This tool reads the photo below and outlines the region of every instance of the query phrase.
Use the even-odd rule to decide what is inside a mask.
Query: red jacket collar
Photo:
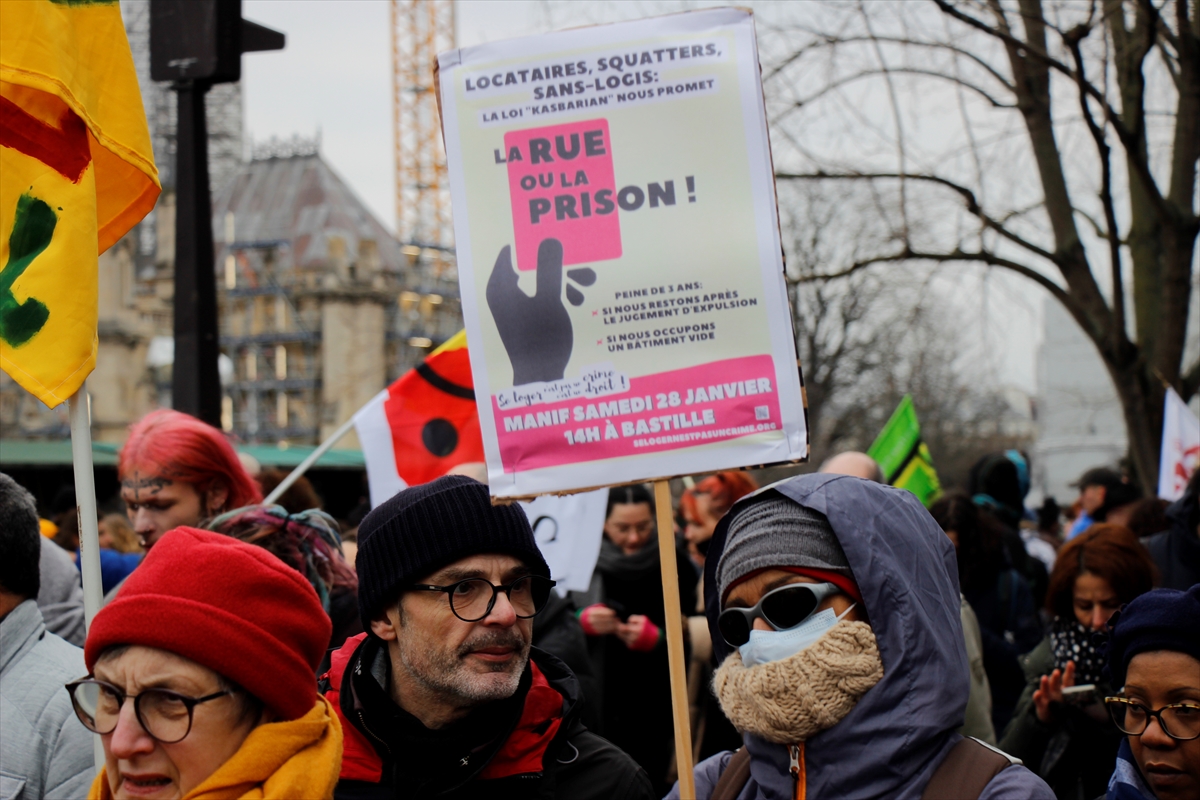
[[[542,772],[546,750],[560,729],[563,719],[563,696],[552,686],[531,658],[532,682],[526,697],[521,717],[512,733],[477,778],[481,780],[497,779],[515,775]],[[340,779],[378,783],[382,778],[382,761],[375,749],[354,722],[346,719],[340,704],[340,693],[347,668],[365,637],[365,633],[347,639],[341,648],[332,654],[330,670],[321,678],[329,687],[326,693],[342,725],[344,736],[344,748]]]

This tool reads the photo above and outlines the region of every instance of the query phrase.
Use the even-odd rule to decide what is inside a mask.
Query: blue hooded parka
[[[962,725],[969,692],[968,665],[960,619],[960,598],[954,546],[911,492],[848,476],[809,474],[779,482],[739,501],[719,523],[707,554],[704,585],[706,614],[719,661],[730,653],[715,624],[720,610],[715,571],[726,544],[729,522],[747,507],[775,493],[826,515],[846,555],[878,643],[885,675],[838,724],[810,738],[800,749],[800,784],[791,777],[789,748],[747,733],[742,738],[751,758],[751,777],[737,800],[764,800],[886,798],[893,800],[917,800],[945,755],[961,738],[955,730]],[[1044,782],[1022,766],[1004,769],[987,786],[981,799],[1053,800],[1054,794]],[[733,753],[723,752],[695,766],[697,797],[708,798]],[[677,783],[667,800],[680,797]]]

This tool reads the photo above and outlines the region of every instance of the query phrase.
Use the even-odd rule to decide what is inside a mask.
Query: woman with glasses
[[[1200,604],[1200,583],[1185,592],[1172,589],[1156,589],[1132,601],[1112,619],[1112,633],[1107,662],[1113,685],[1122,689],[1104,700],[1115,727],[1124,735],[1106,795],[1107,800],[1192,800],[1200,796]]]
[[[298,573],[264,550],[218,534],[179,527],[164,534],[115,599],[95,617],[84,649],[89,675],[66,685],[79,721],[101,737],[106,762],[88,794],[92,799],[189,800],[224,798],[332,798],[342,753],[342,731],[328,702],[317,694],[314,673],[329,638],[330,624],[312,587]]]
[[[610,489],[599,557],[588,593],[574,593],[581,625],[589,638],[589,648],[604,691],[602,697],[588,700],[602,710],[601,734],[632,756],[644,768],[660,794],[667,790],[667,771],[674,747],[667,652],[664,634],[665,616],[654,500],[643,484]],[[696,573],[683,547],[677,547],[674,555],[679,573],[681,609],[695,608]]]
[[[912,493],[849,476],[813,473],[785,480],[735,503],[716,528],[705,565],[706,610],[720,665],[713,682],[722,710],[743,735],[743,748],[714,755],[695,766],[696,796],[763,800],[767,798],[1026,798],[1046,800],[1054,796],[1044,782],[990,747],[958,735],[969,693],[969,670],[960,627],[960,605],[952,544]],[[678,785],[667,797],[679,798]]]
[[[1049,783],[1059,798],[1094,798],[1104,791],[1115,762],[1120,736],[1111,726],[1101,700],[1111,692],[1101,673],[1104,663],[1101,650],[1108,621],[1118,609],[1153,588],[1155,569],[1147,551],[1127,528],[1100,522],[1063,546],[1050,577],[1046,608],[1052,619],[1048,636],[1022,660],[1027,682],[1012,721],[1002,735],[1000,748],[1017,757]]]

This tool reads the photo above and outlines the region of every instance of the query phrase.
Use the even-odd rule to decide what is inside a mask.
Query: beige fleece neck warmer
[[[737,650],[727,657],[714,676],[713,685],[723,711],[737,729],[755,734],[776,744],[796,744],[834,725],[847,715],[861,696],[883,677],[883,668],[874,634],[866,622],[842,620],[811,646],[786,659],[745,667]]]

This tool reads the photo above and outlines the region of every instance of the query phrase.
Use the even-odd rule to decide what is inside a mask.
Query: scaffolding
[[[393,101],[396,234],[410,257],[415,257],[414,248],[430,250],[434,260],[443,261],[453,242],[445,151],[442,140],[434,75],[438,52],[455,47],[455,14],[453,0],[392,0],[390,17],[393,70]]]

